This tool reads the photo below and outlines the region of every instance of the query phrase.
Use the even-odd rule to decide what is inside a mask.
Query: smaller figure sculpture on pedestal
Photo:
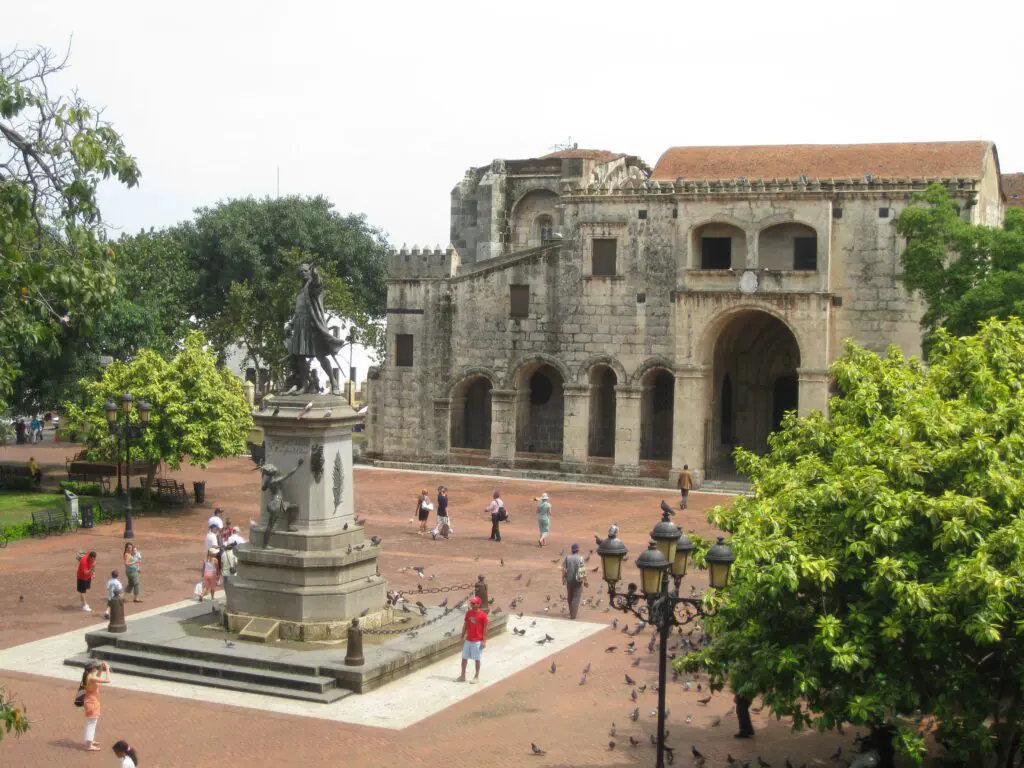
[[[298,509],[298,505],[285,501],[282,490],[283,483],[295,473],[304,463],[303,458],[299,458],[295,467],[290,471],[282,475],[278,469],[272,464],[265,464],[260,468],[263,476],[262,491],[269,491],[270,495],[266,505],[268,520],[263,539],[263,548],[267,548],[269,544],[269,539],[276,523],[283,518],[285,522],[286,530],[294,533],[297,529],[293,524],[295,514]]]

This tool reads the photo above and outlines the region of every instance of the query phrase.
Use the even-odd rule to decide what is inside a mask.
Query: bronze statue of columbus
[[[341,366],[331,366],[333,356],[343,347],[345,342],[333,335],[327,325],[327,320],[322,301],[323,284],[315,266],[303,264],[298,267],[302,285],[297,296],[295,312],[291,321],[284,324],[285,345],[289,355],[290,372],[286,394],[308,393],[319,394],[319,383],[310,366],[310,359],[315,357],[330,380],[331,394],[342,395],[338,372]]]

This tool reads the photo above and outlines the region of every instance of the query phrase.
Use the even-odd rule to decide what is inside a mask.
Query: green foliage
[[[15,523],[4,526],[0,526],[0,538],[5,538],[10,541],[14,541],[31,537],[33,526],[31,522],[25,522]]]
[[[6,735],[12,733],[19,737],[30,729],[30,722],[27,717],[27,709],[15,701],[13,697],[1,683],[0,685],[0,722],[3,726],[0,730],[0,741]]]
[[[103,242],[102,222],[96,200],[97,186],[110,177],[132,188],[138,181],[140,171],[113,128],[79,97],[56,98],[48,91],[48,80],[65,67],[46,48],[0,55],[0,399],[9,397],[18,372],[18,352],[54,354],[76,334],[87,334],[116,287],[111,265],[113,253]]]
[[[71,481],[60,481],[59,486],[62,490],[66,490],[71,492],[80,496],[102,496],[102,488],[99,482]]]
[[[930,368],[891,349],[883,359],[850,343],[832,369],[840,393],[830,401],[831,416],[788,417],[765,457],[738,451],[737,466],[753,480],[755,495],[713,510],[708,519],[730,533],[737,559],[728,591],[710,597],[720,612],[706,622],[713,643],[681,662],[686,669],[706,668],[716,686],[728,682],[742,695],[761,696],[775,714],[792,718],[795,727],[834,728],[845,722],[876,727],[890,722],[898,726],[897,748],[918,760],[924,739],[900,717],[918,709],[937,715],[940,733],[968,765],[1008,765],[1024,720],[1024,525],[1024,323],[987,321],[974,337],[957,338],[940,329],[935,333]]]
[[[186,246],[196,280],[191,310],[221,352],[233,345],[242,345],[257,367],[279,371],[284,352],[282,333],[283,322],[291,318],[298,286],[297,266],[305,260],[316,265],[325,284],[325,309],[358,326],[362,340],[379,347],[377,320],[383,319],[386,296],[386,243],[380,231],[370,226],[362,215],[341,216],[324,197],[293,197],[274,199],[239,199],[198,210],[196,221],[178,228],[177,235]]]
[[[153,407],[150,424],[139,440],[132,443],[133,460],[165,461],[175,470],[186,456],[192,464],[203,467],[215,457],[244,453],[252,419],[241,381],[219,366],[202,333],[191,332],[185,337],[182,350],[169,362],[152,350],[144,349],[129,363],[115,362],[106,368],[100,381],[82,382],[84,405],[67,404],[68,418],[75,423],[88,423],[88,444],[94,457],[112,459],[117,455],[117,441],[108,431],[103,407],[108,400],[119,402],[122,393],[130,392],[137,402],[146,399]]]
[[[984,319],[1024,316],[1024,210],[1008,209],[1003,229],[975,225],[963,220],[944,186],[937,184],[914,196],[913,205],[900,214],[896,230],[907,239],[907,246],[902,256],[904,271],[903,280],[909,290],[920,290],[928,306],[921,323],[925,331],[925,349],[930,349],[935,331],[943,326],[956,335],[974,334]]]
[[[4,489],[11,490],[29,491],[34,490],[37,486],[33,478],[26,476],[7,476],[0,484]]]

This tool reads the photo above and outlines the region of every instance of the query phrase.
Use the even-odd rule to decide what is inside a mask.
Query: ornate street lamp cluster
[[[104,407],[107,422],[110,433],[124,443],[125,451],[125,486],[127,490],[127,500],[123,538],[130,539],[134,537],[133,527],[130,476],[130,455],[131,441],[140,439],[149,422],[152,406],[143,399],[138,404],[138,419],[136,423],[131,423],[130,418],[135,407],[134,398],[129,392],[121,396],[121,410],[123,421],[118,420],[119,410],[113,400],[108,400]],[[117,493],[121,493],[120,479]]]
[[[690,558],[695,547],[690,539],[671,519],[674,513],[663,500],[661,506],[663,517],[650,533],[651,539],[648,548],[635,561],[641,575],[640,586],[631,582],[625,592],[616,592],[616,586],[622,576],[622,565],[628,552],[624,543],[617,538],[618,527],[613,525],[607,538],[599,542],[598,553],[601,558],[603,577],[608,585],[609,601],[614,608],[632,614],[642,621],[655,626],[660,636],[659,663],[657,760],[655,768],[665,768],[665,708],[667,652],[668,639],[673,627],[680,627],[712,614],[705,610],[702,597],[682,597],[678,594],[681,580],[685,576]],[[720,536],[704,557],[708,566],[710,587],[723,590],[728,584],[729,574],[736,555]],[[670,593],[668,586],[669,574],[674,578],[674,590]]]

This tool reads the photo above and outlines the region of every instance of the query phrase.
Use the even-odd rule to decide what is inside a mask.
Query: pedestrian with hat
[[[489,620],[488,615],[481,609],[482,600],[475,596],[470,599],[470,607],[466,614],[461,635],[463,646],[460,677],[455,682],[466,682],[466,672],[469,659],[475,663],[475,674],[472,683],[476,683],[479,677],[483,650],[486,648],[486,633]]]
[[[538,501],[537,514],[539,533],[538,546],[543,547],[546,543],[546,538],[550,529],[550,524],[551,506],[548,493],[544,492],[538,499],[534,497],[534,501]]]
[[[571,546],[571,554],[564,559],[562,566],[563,583],[566,585],[570,619],[576,619],[584,589],[586,585],[586,567],[583,558],[579,555],[580,547],[574,542]]]
[[[107,663],[92,659],[86,663],[82,677],[78,696],[75,701],[76,705],[81,699],[85,718],[85,731],[84,735],[85,747],[86,751],[98,751],[100,747],[95,738],[98,720],[101,711],[100,706],[99,685],[110,683],[110,669]]]

